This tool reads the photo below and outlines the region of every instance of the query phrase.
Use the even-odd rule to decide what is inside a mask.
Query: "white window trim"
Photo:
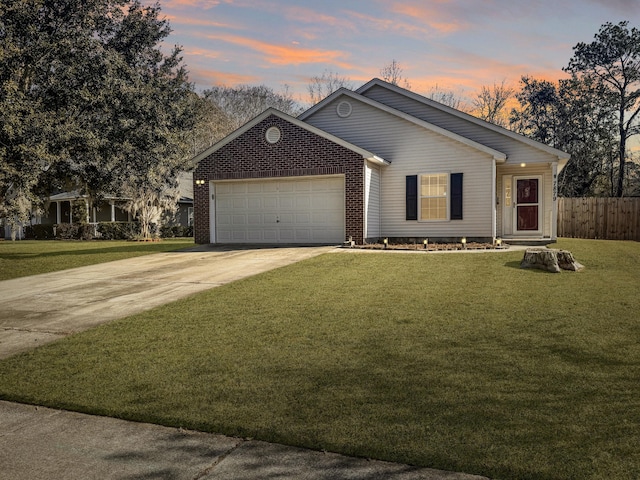
[[[450,202],[451,194],[450,196],[451,182],[451,171],[439,171],[435,172],[423,172],[418,174],[418,223],[437,223],[450,222]],[[442,219],[422,219],[422,208],[421,181],[423,176],[446,175],[447,179],[447,185],[445,197],[446,199],[446,218]],[[437,197],[428,197],[431,198],[439,198]]]

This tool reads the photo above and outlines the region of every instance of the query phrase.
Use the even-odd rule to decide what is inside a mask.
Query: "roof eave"
[[[378,78],[374,78],[354,91],[360,95],[375,86],[380,86],[412,98],[422,103],[453,115],[494,131],[500,134],[505,135],[517,141],[519,141],[550,154],[556,156],[560,159],[569,158],[568,154],[565,152],[525,136],[481,119],[469,114],[453,108],[419,94],[389,83]]]
[[[381,161],[388,164],[385,160],[373,153],[336,136],[320,129],[297,118],[291,116],[274,108],[269,108],[262,113],[212,146],[207,149],[196,156],[191,160],[194,164],[198,163],[243,134],[269,116],[274,115],[303,129],[320,136],[360,155],[365,159],[375,161]]]

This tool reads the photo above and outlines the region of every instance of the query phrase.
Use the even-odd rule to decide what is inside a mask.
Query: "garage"
[[[212,184],[212,204],[210,210],[211,239],[216,243],[323,244],[343,243],[345,236],[345,181],[343,175],[256,180],[230,181],[216,182]]]

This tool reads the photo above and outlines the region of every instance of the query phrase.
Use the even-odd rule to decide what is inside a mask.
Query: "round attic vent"
[[[344,118],[345,118],[351,115],[352,111],[352,106],[350,102],[346,101],[341,101],[337,106],[336,110],[339,117]]]
[[[265,137],[267,141],[271,144],[275,144],[276,143],[280,140],[281,136],[281,132],[279,128],[275,126],[271,126],[273,127],[268,128],[265,134]]]

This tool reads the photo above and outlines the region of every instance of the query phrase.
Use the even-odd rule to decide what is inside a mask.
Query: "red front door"
[[[517,179],[516,186],[517,231],[539,231],[539,179],[535,178],[530,179]]]

